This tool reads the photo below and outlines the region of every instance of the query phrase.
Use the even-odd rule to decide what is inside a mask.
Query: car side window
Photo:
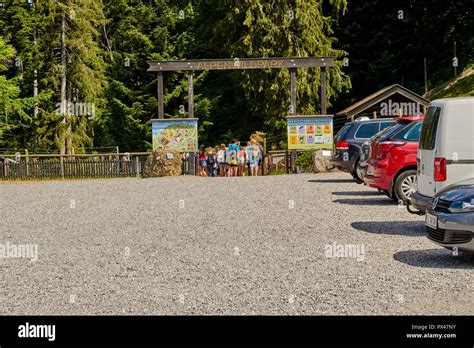
[[[395,121],[390,121],[386,122],[381,122],[380,125],[380,130],[382,130],[386,128],[395,124]]]
[[[421,130],[422,122],[419,122],[418,124],[417,122],[407,134],[406,139],[409,141],[419,141],[420,139]]]
[[[378,132],[378,123],[373,122],[375,123],[369,123],[361,124],[357,130],[355,135],[354,138],[356,138],[363,139],[372,137],[374,134]]]
[[[409,125],[404,129],[398,133],[393,137],[393,140],[417,141],[419,141],[420,137],[421,131],[422,122],[416,122]]]
[[[348,132],[351,126],[351,124],[346,124],[336,135],[335,139],[338,141],[344,138],[345,136]]]

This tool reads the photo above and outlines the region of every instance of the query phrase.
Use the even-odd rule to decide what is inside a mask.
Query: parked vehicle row
[[[398,126],[392,126],[384,134],[375,136],[370,145],[370,156],[366,163],[366,175],[363,180],[368,186],[382,190],[387,194],[387,196],[398,201],[406,202],[410,196],[416,189],[416,158],[423,117],[422,115],[410,117],[401,117],[398,121]]]
[[[360,151],[361,145],[375,134],[384,129],[395,124],[397,120],[393,119],[370,119],[367,117],[361,117],[352,122],[347,123],[337,134],[335,138],[335,148],[334,155],[331,162],[332,165],[343,171],[349,172],[357,183],[363,183],[363,178],[359,176],[357,170],[360,159]]]
[[[332,163],[337,167],[351,173],[357,183],[363,183],[384,192],[387,196],[406,205],[409,212],[421,215],[425,214],[425,222],[428,238],[436,244],[451,249],[474,251],[474,97],[463,97],[434,100],[427,109],[425,115],[378,120],[362,120],[349,123],[337,134],[335,140],[336,148]],[[364,140],[356,136],[362,125],[373,123],[374,134],[364,133],[368,137]],[[386,127],[380,126],[385,122]]]

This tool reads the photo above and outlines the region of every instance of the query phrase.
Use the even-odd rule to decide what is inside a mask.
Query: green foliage
[[[287,172],[283,169],[278,169],[280,170],[273,170],[271,174],[272,175],[285,175],[286,173]]]
[[[2,37],[0,37],[0,73],[2,73],[0,76],[0,146],[17,129],[32,121],[31,117],[26,111],[27,109],[32,107],[34,103],[34,98],[24,98],[20,97],[21,90],[19,86],[20,80],[18,77],[10,78],[3,74],[8,70],[8,65],[13,59],[16,53],[15,49],[4,41]]]
[[[457,42],[460,72],[474,60],[473,18],[468,10],[470,3],[466,0],[454,0],[440,6],[436,0],[405,0],[394,2],[375,0],[254,0],[250,1],[230,0],[69,0],[43,1],[9,0],[0,5],[0,96],[0,148],[21,149],[47,148],[53,150],[84,151],[86,147],[120,147],[121,151],[149,150],[151,145],[151,119],[157,117],[156,74],[147,71],[147,61],[154,59],[177,60],[199,58],[306,56],[335,56],[339,58],[336,68],[327,69],[329,113],[334,113],[358,99],[388,84],[401,83],[418,93],[423,94],[423,58],[427,58],[429,88],[440,85],[452,78],[453,42]],[[194,73],[195,116],[199,118],[199,137],[201,144],[214,145],[236,138],[244,140],[257,130],[267,133],[270,145],[285,146],[286,115],[290,113],[288,69],[205,71]],[[297,79],[297,114],[316,114],[320,112],[320,69],[299,69]],[[188,117],[187,72],[165,73],[165,117]],[[62,72],[66,74],[65,100],[95,105],[95,117],[67,114],[61,101]],[[472,75],[453,83],[448,90],[443,90],[443,96],[472,95]],[[63,13],[65,17],[65,41],[66,63],[63,67],[61,27]],[[33,99],[34,79],[38,80],[38,96]],[[343,66],[343,57],[350,58],[349,67]]]
[[[67,153],[81,152],[87,147],[93,145],[93,135],[94,123],[100,121],[101,111],[105,104],[104,93],[107,83],[105,72],[107,66],[104,57],[104,52],[100,43],[103,28],[107,21],[103,13],[103,5],[101,0],[63,0],[52,3],[48,2],[38,2],[34,10],[35,15],[46,20],[37,34],[39,43],[39,56],[48,58],[44,64],[40,64],[40,68],[43,72],[41,83],[41,87],[52,94],[56,103],[50,103],[44,107],[39,129],[39,144],[45,147],[53,147],[64,148]],[[70,110],[65,107],[66,103],[83,104],[87,104],[90,109],[94,108],[95,113],[89,116],[75,110],[71,115]],[[64,37],[66,66],[62,62],[62,23],[64,17],[65,30]],[[61,75],[65,73],[66,92],[65,99],[61,99],[60,90],[62,84]]]
[[[195,10],[190,1],[185,3],[160,1],[116,0],[104,0],[106,15],[109,20],[104,30],[107,49],[110,59],[108,70],[110,83],[106,93],[108,97],[108,104],[104,111],[104,120],[97,129],[100,136],[96,137],[95,144],[99,146],[112,146],[119,145],[122,151],[137,151],[149,149],[151,141],[151,127],[150,118],[157,118],[156,74],[148,72],[146,61],[153,59],[186,59],[190,53],[195,34],[193,31]],[[166,117],[187,117],[187,74],[178,72],[165,74],[164,104]],[[207,118],[210,114],[212,101],[198,93],[199,85],[208,73],[202,72],[194,75],[195,93],[195,114],[201,119],[200,130],[204,136],[208,125]]]
[[[300,167],[307,170],[308,169],[312,168],[313,165],[314,151],[306,151],[301,155],[299,155],[295,161],[295,164]]]
[[[458,43],[456,55],[459,61],[458,73],[474,61],[474,19],[470,11],[471,1],[465,0],[455,0],[443,2],[435,0],[411,0],[391,1],[369,0],[353,0],[348,3],[348,15],[342,17],[335,28],[335,35],[341,48],[348,52],[349,66],[344,69],[350,75],[353,87],[347,98],[340,99],[336,106],[336,112],[356,101],[385,86],[396,83],[401,84],[419,94],[424,94],[424,57],[427,61],[428,90],[450,80],[453,76],[452,60],[454,56],[454,42]]]
[[[474,66],[468,68],[459,76],[455,79],[451,80],[447,83],[435,89],[429,93],[427,97],[432,100],[441,98],[445,98],[463,96],[474,96]]]
[[[227,1],[219,2],[219,6],[210,5],[204,8],[212,13],[212,17],[217,19],[209,41],[216,44],[213,48],[223,56],[240,57],[331,56],[342,57],[346,52],[333,48],[336,40],[333,36],[332,26],[336,23],[337,14],[345,12],[346,0],[328,2],[312,0],[268,2],[270,1]],[[232,74],[232,78],[239,81],[250,113],[264,120],[264,131],[274,134],[283,133],[286,128],[285,116],[290,114],[289,85],[289,73],[287,69],[265,69],[267,70],[237,71]],[[319,89],[320,73],[319,69],[299,69],[297,81],[297,112],[301,114],[316,114],[320,111]],[[327,71],[329,105],[337,94],[351,87],[348,77],[342,72],[340,62],[338,66]],[[329,10],[323,11],[323,3],[329,6]]]

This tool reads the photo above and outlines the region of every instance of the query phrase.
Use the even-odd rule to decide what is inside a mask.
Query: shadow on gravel
[[[371,233],[391,235],[397,235],[417,237],[420,236],[426,236],[426,232],[425,225],[423,221],[369,221],[365,222],[355,222],[351,223],[352,227],[358,230]]]
[[[391,206],[396,205],[396,202],[387,198],[369,199],[361,199],[357,198],[355,199],[338,199],[334,200],[334,202],[351,205],[373,206],[378,205],[376,206],[382,205]]]
[[[346,195],[351,196],[380,196],[381,194],[377,191],[342,191],[338,192],[332,192],[333,195],[337,195],[346,196]]]
[[[458,256],[454,256],[450,250],[444,249],[427,249],[423,250],[409,250],[397,252],[392,256],[395,260],[411,266],[431,268],[460,269],[474,269],[474,253],[467,253],[459,252]]]
[[[308,180],[308,182],[321,183],[355,183],[354,180],[350,179],[316,179],[314,180]]]

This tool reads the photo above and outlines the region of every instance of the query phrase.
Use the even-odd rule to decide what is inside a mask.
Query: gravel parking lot
[[[174,177],[164,178],[0,183],[0,244],[37,244],[38,258],[36,262],[26,258],[0,258],[0,314],[324,314],[472,314],[474,300],[473,283],[474,256],[470,253],[456,256],[430,242],[425,236],[423,217],[415,216],[376,191],[354,183],[346,173],[306,174],[265,177],[224,178]],[[338,250],[346,245],[353,246],[353,254],[329,254],[329,250]]]

